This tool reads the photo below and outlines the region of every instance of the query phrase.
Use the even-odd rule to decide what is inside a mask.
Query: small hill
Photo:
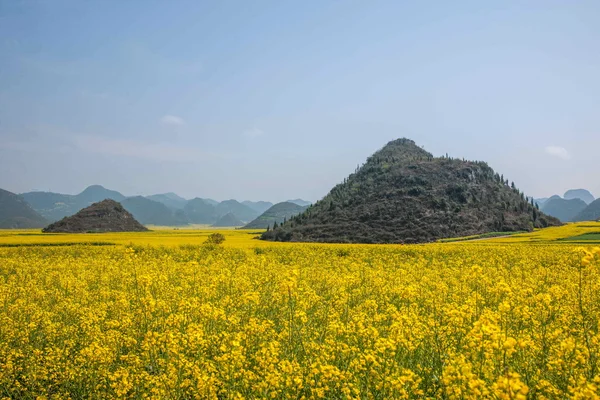
[[[227,200],[218,204],[215,208],[216,212],[219,217],[229,213],[235,214],[235,217],[243,221],[251,221],[261,214],[246,205],[242,204],[235,200]]]
[[[112,199],[116,201],[122,201],[126,197],[119,192],[107,189],[99,185],[92,185],[83,190],[82,192],[76,195],[72,195],[49,192],[28,192],[21,195],[31,207],[49,221],[52,222],[74,214],[80,210],[96,202],[106,199]]]
[[[310,201],[306,201],[298,198],[299,199],[287,200],[287,202],[288,202],[296,204],[300,206],[308,206],[312,204]]]
[[[230,212],[220,217],[212,226],[215,227],[235,227],[244,225],[244,222],[237,218],[234,214]]]
[[[187,217],[182,213],[177,213],[162,203],[140,196],[136,196],[127,198],[121,202],[122,206],[133,215],[136,220],[145,225],[176,226],[187,225],[188,223]]]
[[[596,221],[600,220],[600,199],[596,199],[591,203],[583,210],[573,218],[573,221]]]
[[[43,229],[43,232],[54,233],[74,233],[97,232],[134,232],[147,231],[147,228],[142,225],[119,203],[111,199],[107,199],[80,210],[74,215],[63,219],[50,225]]]
[[[299,214],[305,210],[308,206],[301,206],[291,202],[282,202],[274,205],[254,220],[245,226],[244,229],[265,229],[268,227],[273,227],[274,223],[280,224],[285,220],[289,219],[294,216]]]
[[[273,203],[264,201],[252,202],[254,201],[243,201],[241,204],[245,205],[249,207],[258,213],[261,214],[273,206]]]
[[[592,203],[595,199],[594,197],[588,190],[584,189],[571,189],[566,192],[563,196],[564,199],[569,200],[575,199],[579,199],[583,201],[588,205]]]
[[[47,221],[27,204],[27,202],[20,196],[6,190],[0,189],[0,229],[27,229],[40,228],[46,225]]]
[[[189,219],[190,223],[199,224],[211,224],[215,223],[218,217],[215,206],[200,198],[195,198],[188,201],[184,207],[184,211]]]
[[[188,200],[181,197],[174,193],[170,192],[168,193],[158,194],[147,196],[145,197],[148,199],[161,203],[174,210],[179,209],[183,209]]]
[[[444,238],[457,237],[494,232],[531,230],[535,227],[560,225],[560,221],[538,211],[515,186],[498,174],[484,162],[459,160],[447,157],[435,157],[408,139],[399,139],[391,142],[367,159],[366,163],[333,189],[322,199],[301,214],[288,220],[283,226],[263,234],[261,239],[284,241],[366,243],[422,243]]]
[[[574,218],[587,207],[587,204],[582,200],[578,198],[570,199],[571,200],[564,199],[558,196],[553,196],[545,202],[541,208],[542,212],[558,219],[563,222],[568,222],[573,221]]]

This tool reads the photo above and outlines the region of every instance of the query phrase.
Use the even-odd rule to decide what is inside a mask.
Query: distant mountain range
[[[253,220],[272,207],[273,203],[265,201],[247,201],[239,202],[233,199],[220,202],[207,198],[196,198],[188,200],[172,192],[145,196],[136,196],[128,197],[116,191],[105,188],[99,185],[92,185],[76,195],[72,195],[49,192],[34,191],[17,195],[10,192],[13,205],[0,205],[0,213],[6,214],[4,226],[9,227],[41,227],[48,223],[58,221],[67,216],[71,216],[94,203],[109,199],[117,201],[141,223],[147,225],[172,226],[182,226],[190,224],[214,224],[218,222],[222,226],[227,223],[236,223],[228,226],[241,226]],[[16,206],[19,200],[38,216],[29,215],[24,209]],[[296,199],[297,204],[311,204],[301,199]],[[15,218],[27,218],[18,223]],[[18,217],[16,213],[17,209],[21,210]],[[232,214],[227,218],[221,219],[228,214]],[[12,218],[10,223],[7,218]]]
[[[269,227],[273,227],[275,223],[280,224],[290,218],[303,212],[309,205],[302,206],[292,202],[288,201],[286,202],[282,202],[274,205],[267,210],[256,219],[244,226],[245,229],[265,229]]]
[[[568,191],[562,196],[555,195],[549,198],[536,199],[534,200],[539,206],[542,212],[548,215],[556,217],[562,222],[568,222],[590,220],[598,220],[600,215],[594,211],[597,206],[593,206],[595,198],[587,189],[573,189]]]
[[[0,189],[0,229],[11,229],[16,228],[20,229],[39,228],[44,227],[49,222],[27,204],[22,197],[8,191]]]

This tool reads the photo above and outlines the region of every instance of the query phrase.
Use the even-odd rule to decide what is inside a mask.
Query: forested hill
[[[526,199],[524,194],[498,174],[484,162],[463,160],[446,157],[435,157],[408,139],[399,139],[391,142],[367,159],[366,163],[333,189],[322,199],[301,214],[288,220],[284,225],[263,234],[264,240],[369,243],[415,243],[428,242],[443,238],[472,235],[490,232],[531,230],[535,227],[542,227],[561,224],[558,220],[542,213]]]

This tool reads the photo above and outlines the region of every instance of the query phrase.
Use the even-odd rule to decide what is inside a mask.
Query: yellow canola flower
[[[206,232],[191,231],[178,233],[153,232],[143,235],[107,235],[116,245],[92,245],[0,247],[0,387],[7,398],[164,398],[391,399],[446,398],[451,399],[598,398],[600,383],[598,376],[600,293],[599,249],[595,247],[584,253],[571,244],[483,242],[396,246],[273,244],[253,240],[251,233],[227,231],[224,246],[202,246]],[[55,242],[84,239],[58,236]],[[20,235],[23,245],[36,236]],[[560,227],[572,233],[579,227]],[[1,240],[18,240],[14,235]]]

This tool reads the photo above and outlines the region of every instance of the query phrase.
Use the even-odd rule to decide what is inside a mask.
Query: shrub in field
[[[210,234],[205,242],[205,244],[214,245],[218,245],[222,244],[225,240],[225,236],[223,234],[216,232],[218,233],[214,233]]]

